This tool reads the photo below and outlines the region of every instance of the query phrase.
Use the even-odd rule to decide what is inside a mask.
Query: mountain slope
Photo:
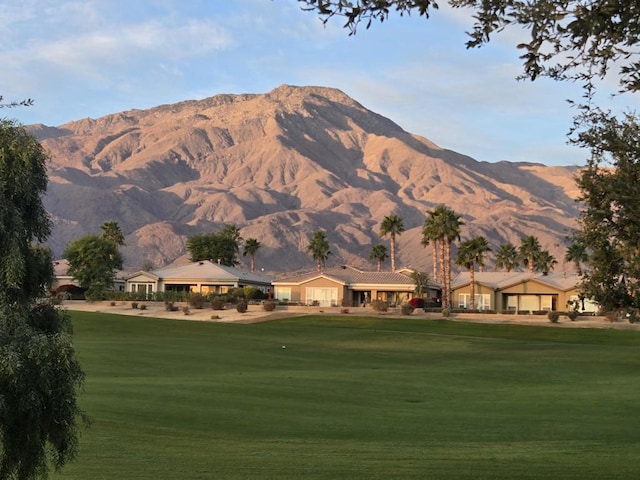
[[[276,272],[313,268],[314,263],[305,251],[310,235],[320,227],[326,231],[333,249],[329,264],[346,263],[373,269],[368,257],[372,245],[382,240],[377,236],[383,216],[396,214],[403,218],[407,230],[398,240],[398,264],[430,271],[430,250],[420,246],[421,230],[426,211],[443,202],[464,217],[463,239],[476,234],[485,235],[494,246],[509,240],[517,245],[522,235],[534,235],[561,261],[565,250],[560,246],[578,214],[573,169],[532,164],[485,163],[440,147],[421,137],[406,132],[390,120],[372,112],[338,90],[320,87],[296,87],[283,85],[265,94],[224,95],[71,122],[57,127],[34,125],[29,127],[51,153],[50,186],[44,202],[56,225],[49,243],[58,255],[67,243],[82,234],[98,232],[103,221],[117,220],[126,235],[125,258],[129,268],[139,268],[147,258],[156,266],[186,260],[185,241],[189,235],[219,230],[226,222],[238,225],[244,238],[255,237],[264,245],[257,254],[257,267]]]

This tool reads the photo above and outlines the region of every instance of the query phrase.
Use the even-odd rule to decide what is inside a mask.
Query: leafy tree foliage
[[[604,78],[611,69],[618,75],[621,91],[640,91],[640,66],[638,45],[640,41],[640,4],[634,0],[561,0],[537,0],[533,2],[520,1],[448,0],[452,7],[468,9],[472,13],[475,23],[466,47],[477,47],[489,42],[492,36],[511,26],[528,33],[529,38],[516,46],[522,53],[524,77],[532,80],[544,76],[559,80],[576,80],[591,88],[594,77]],[[402,15],[415,13],[426,18],[439,7],[434,0],[298,0],[304,4],[303,9],[316,11],[326,21],[335,16],[345,18],[345,26],[354,35],[362,21],[368,29],[374,21],[385,22],[394,11]]]
[[[640,188],[640,128],[635,117],[626,114],[621,120],[603,112],[594,112],[590,118],[591,127],[580,134],[576,141],[582,146],[591,149],[592,155],[587,166],[578,176],[578,186],[581,193],[580,200],[585,206],[579,218],[579,227],[573,237],[573,242],[589,254],[582,278],[582,289],[585,296],[593,299],[606,309],[611,311],[620,308],[640,308]],[[585,258],[579,255],[581,261]]]
[[[95,298],[100,296],[114,285],[114,276],[117,270],[122,268],[123,259],[118,250],[117,246],[113,241],[102,236],[94,235],[86,235],[75,240],[68,245],[62,255],[69,261],[69,274],[79,281],[81,285],[87,288],[87,297]]]
[[[306,250],[311,254],[313,258],[317,263],[317,270],[320,271],[324,268],[326,261],[331,253],[329,244],[325,231],[317,230],[310,239]]]
[[[414,290],[414,295],[417,297],[422,298],[424,294],[429,291],[429,283],[430,279],[427,273],[415,270],[411,270],[410,277],[414,281],[416,286]]]
[[[369,258],[371,260],[375,260],[377,263],[377,271],[380,272],[382,267],[382,263],[388,258],[388,249],[384,244],[380,243],[373,246],[370,253]]]
[[[51,463],[54,468],[61,467],[76,455],[78,442],[78,419],[83,418],[77,403],[77,394],[84,377],[73,348],[69,318],[61,311],[40,300],[53,279],[51,252],[36,243],[44,241],[50,232],[50,223],[41,200],[47,185],[46,163],[47,157],[41,145],[18,124],[8,120],[0,120],[0,478],[24,480],[46,477]]]
[[[193,236],[187,239],[187,248],[190,254],[191,261],[196,261],[209,260],[220,263],[227,266],[235,266],[239,264],[238,257],[242,237],[240,235],[239,230],[234,224],[226,224],[221,231],[215,233],[211,233]]]
[[[530,235],[522,238],[518,252],[520,260],[523,266],[528,268],[529,273],[533,273],[535,271],[536,259],[538,257],[542,250],[539,240],[536,236]]]
[[[388,216],[385,216],[381,224],[379,235],[382,237],[388,235],[390,236],[390,247],[391,269],[394,273],[396,270],[395,254],[396,248],[396,237],[401,235],[405,230],[403,219],[396,215],[392,215]]]

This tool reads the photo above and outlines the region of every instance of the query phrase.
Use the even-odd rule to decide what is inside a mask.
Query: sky
[[[0,13],[4,26],[0,33],[0,94],[7,100],[35,99],[34,106],[0,111],[2,117],[15,118],[25,125],[39,123],[55,127],[70,121],[231,93],[265,93],[283,84],[338,88],[367,108],[390,119],[409,132],[425,137],[440,146],[487,162],[509,161],[568,166],[584,164],[588,153],[566,143],[575,110],[566,101],[579,101],[582,93],[578,85],[547,80],[517,81],[523,67],[515,45],[526,38],[520,31],[507,31],[482,48],[468,50],[464,45],[473,22],[468,12],[446,8],[432,12],[431,18],[393,15],[389,21],[360,29],[352,37],[339,18],[325,25],[314,12],[305,12],[295,0],[0,0]],[[640,110],[639,96],[628,94],[601,102],[606,108]]]

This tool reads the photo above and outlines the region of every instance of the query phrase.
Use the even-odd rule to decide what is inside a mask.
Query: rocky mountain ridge
[[[325,230],[333,249],[328,265],[344,263],[367,269],[376,268],[368,258],[372,245],[381,241],[377,233],[385,215],[396,214],[403,218],[406,230],[397,240],[397,264],[430,272],[431,252],[421,246],[421,231],[426,211],[442,202],[464,216],[463,238],[484,234],[494,247],[508,240],[517,245],[523,235],[535,235],[560,261],[556,269],[563,268],[564,240],[579,214],[573,168],[505,162],[487,163],[441,148],[424,138],[408,133],[392,121],[371,111],[337,89],[321,87],[299,87],[283,85],[265,94],[218,95],[210,98],[80,120],[55,127],[33,125],[28,127],[51,153],[49,190],[44,202],[54,221],[54,231],[49,243],[58,256],[68,242],[86,233],[99,233],[102,222],[116,219],[126,235],[126,245],[123,250],[128,269],[137,270],[148,259],[155,267],[188,261],[185,245],[187,236],[220,230],[225,223],[236,223],[244,238],[257,238],[263,245],[257,255],[257,267],[273,273],[313,269],[315,263],[305,251],[309,238],[316,229]]]

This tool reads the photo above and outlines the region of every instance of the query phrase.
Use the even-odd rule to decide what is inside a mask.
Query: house
[[[140,271],[126,277],[126,291],[147,294],[170,291],[177,292],[193,292],[205,294],[214,293],[225,293],[231,288],[253,287],[266,293],[271,287],[272,276],[254,273],[207,261],[195,262],[180,266],[167,267],[150,271]]]
[[[72,276],[68,274],[70,266],[68,260],[65,259],[53,260],[54,279],[51,290],[53,291],[57,291],[59,287],[72,285],[80,287],[80,283]],[[125,278],[129,273],[122,271],[116,271],[113,280],[113,289],[119,291],[124,291],[125,287]]]
[[[490,272],[476,272],[474,276],[475,284],[474,299],[474,307],[479,310],[510,311],[547,311],[566,310],[570,308],[568,302],[577,300],[581,297],[578,288],[580,280],[579,275],[568,273]],[[469,308],[471,286],[470,273],[466,271],[458,274],[452,282],[452,308]]]
[[[364,271],[348,266],[340,266],[320,271],[316,271],[287,277],[273,281],[274,291],[274,297],[279,300],[300,303],[309,305],[316,304],[320,306],[357,306],[365,304],[373,300],[381,300],[397,306],[411,298],[416,287],[415,283],[407,273],[391,272]],[[430,285],[429,297],[439,297],[440,288],[435,285]]]

